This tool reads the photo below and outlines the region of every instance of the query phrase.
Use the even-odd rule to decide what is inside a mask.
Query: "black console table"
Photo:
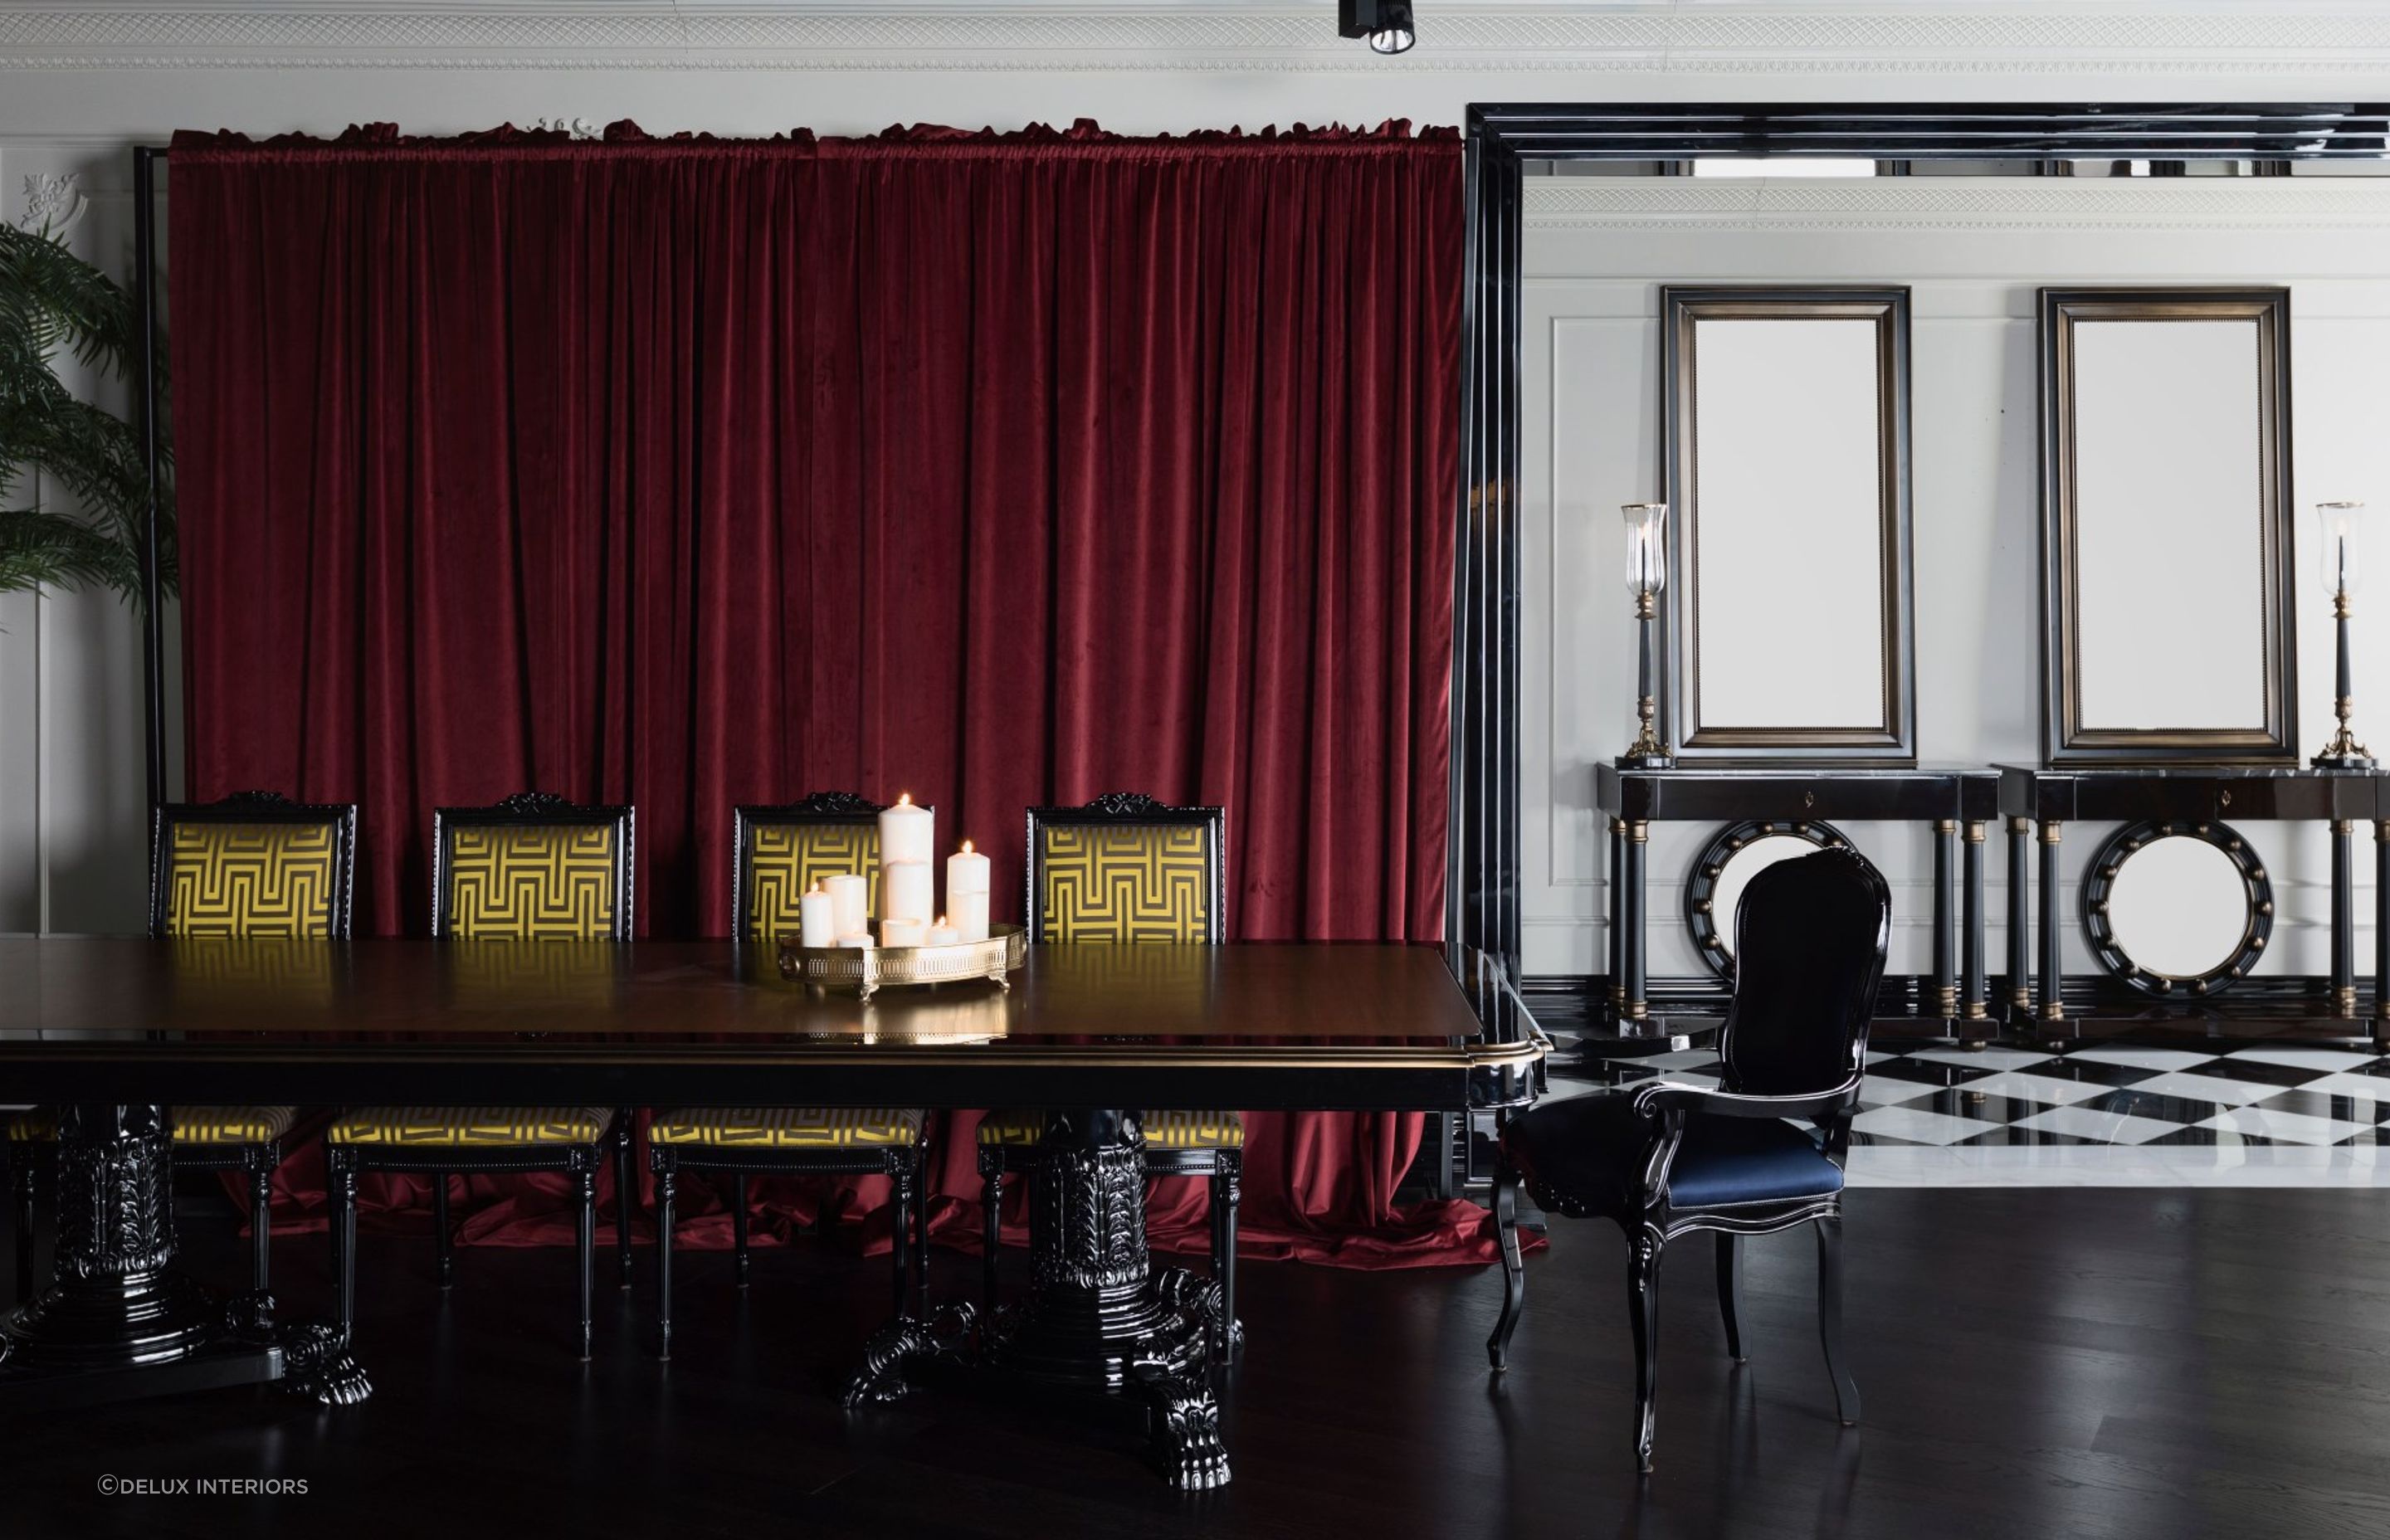
[[[1988,1017],[1985,958],[1983,853],[1988,827],[1998,812],[1998,778],[1991,770],[1962,767],[1746,769],[1698,766],[1635,770],[1606,764],[1597,766],[1597,806],[1608,818],[1610,854],[1608,961],[1611,1010],[1621,1019],[1639,1021],[1647,1017],[1645,853],[1651,822],[1778,823],[1805,833],[1807,825],[1839,819],[1931,822],[1935,834],[1932,964],[1922,1012],[1947,1019],[1982,1020]]]
[[[2235,820],[2326,822],[2332,834],[2330,1017],[2342,1020],[2357,1015],[2352,839],[2358,821],[2373,822],[2377,839],[2376,1018],[2390,1018],[2390,778],[2377,772],[2233,766],[2049,768],[1998,764],[1998,813],[2007,820],[2010,841],[2009,1004],[2012,1020],[2063,1021],[2066,1018],[2061,952],[2061,850],[2065,824],[2083,820],[2157,827],[2146,832],[2208,835]],[[2143,993],[2172,993],[2178,982],[2186,995],[2204,995],[2240,981],[2271,933],[2271,905],[2253,903],[2252,925],[2241,957],[2209,980],[2142,979]],[[2027,921],[2029,849],[2038,827],[2038,914]],[[2268,887],[2262,863],[2227,840],[2248,881]],[[2104,853],[2091,856],[2085,880],[2099,879]],[[2026,947],[2035,932],[2039,972],[2028,968]],[[2094,893],[2087,903],[2087,916],[2098,905]],[[2115,958],[2101,957],[2114,973]]]

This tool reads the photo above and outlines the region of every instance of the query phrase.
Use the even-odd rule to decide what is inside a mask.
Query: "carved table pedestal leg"
[[[177,1247],[173,1222],[170,1137],[161,1106],[73,1104],[61,1109],[58,1163],[58,1237],[52,1285],[0,1322],[0,1406],[57,1405],[281,1380],[292,1391],[333,1405],[361,1401],[370,1387],[346,1355],[345,1345],[328,1328],[276,1321],[270,1295],[248,1293],[227,1305],[173,1266]]]

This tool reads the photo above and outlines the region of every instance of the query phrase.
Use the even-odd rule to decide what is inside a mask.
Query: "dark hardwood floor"
[[[1639,1482],[1631,1464],[1622,1242],[1614,1226],[1557,1221],[1554,1248],[1531,1261],[1529,1305],[1509,1376],[1489,1378],[1481,1349],[1499,1292],[1492,1273],[1451,1268],[1375,1275],[1253,1264],[1240,1278],[1251,1344],[1227,1396],[1234,1485],[1199,1497],[1174,1495],[1141,1465],[1134,1421],[942,1392],[849,1418],[830,1392],[886,1302],[884,1264],[819,1239],[758,1252],[752,1290],[735,1293],[721,1253],[685,1256],[675,1361],[649,1357],[651,1278],[602,1301],[598,1359],[581,1367],[565,1348],[571,1251],[469,1249],[446,1302],[432,1289],[427,1241],[368,1235],[363,1253],[360,1349],[379,1389],[368,1405],[333,1414],[246,1392],[32,1419],[0,1416],[0,1534],[14,1537],[260,1534],[1275,1536],[1452,1536],[2306,1537],[2390,1535],[2390,1195],[2339,1190],[1861,1190],[1849,1200],[1850,1339],[1866,1416],[1856,1431],[1836,1427],[1813,1325],[1814,1244],[1801,1234],[1750,1244],[1751,1363],[1725,1359],[1705,1237],[1680,1248],[1664,1277],[1658,1469]],[[101,1478],[296,1477],[303,1496],[103,1498]],[[203,1275],[232,1283],[243,1265],[228,1213],[186,1213],[186,1255]],[[322,1237],[302,1235],[276,1245],[282,1297],[311,1305],[326,1298]],[[976,1259],[940,1252],[941,1291],[975,1290]]]

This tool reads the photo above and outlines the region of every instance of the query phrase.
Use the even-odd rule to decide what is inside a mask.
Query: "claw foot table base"
[[[941,1360],[966,1366],[975,1373],[1040,1390],[1135,1398],[1145,1409],[1154,1459],[1174,1486],[1192,1491],[1225,1485],[1230,1474],[1208,1369],[1228,1327],[1219,1289],[1210,1279],[1178,1267],[1153,1275],[1146,1242],[1143,1138],[1135,1112],[1105,1109],[1052,1112],[1031,1187],[1033,1285],[1025,1299],[979,1324],[970,1305],[943,1306],[927,1320],[900,1317],[876,1334],[843,1397],[848,1407],[894,1400],[908,1392],[907,1366]]]
[[[0,1321],[0,1414],[276,1381],[289,1393],[330,1405],[354,1405],[370,1395],[370,1382],[349,1356],[346,1340],[330,1326],[281,1319],[270,1296],[252,1291],[227,1303],[176,1269],[170,1146],[162,1107],[72,1104],[62,1110],[58,1166],[58,1238],[52,1284]]]

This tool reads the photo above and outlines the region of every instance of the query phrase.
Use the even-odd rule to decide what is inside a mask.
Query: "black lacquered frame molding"
[[[739,804],[733,810],[734,841],[732,913],[732,940],[744,945],[750,926],[752,869],[751,835],[757,827],[801,826],[874,825],[884,805],[855,793],[842,791],[816,791],[795,802],[777,804]]]
[[[1695,949],[1705,966],[1720,980],[1732,981],[1733,960],[1715,915],[1715,897],[1727,863],[1749,845],[1763,839],[1787,837],[1801,840],[1818,849],[1844,849],[1865,861],[1843,831],[1821,820],[1746,820],[1727,825],[1717,830],[1696,856],[1684,887],[1684,918]]]
[[[1083,806],[1034,806],[1027,811],[1023,921],[1033,945],[1046,941],[1043,908],[1039,901],[1043,873],[1040,834],[1045,827],[1094,827],[1150,826],[1202,828],[1210,892],[1210,927],[1206,941],[1216,943],[1227,941],[1225,834],[1225,810],[1219,806],[1172,806],[1142,793],[1109,793]]]
[[[2121,827],[2098,849],[2083,877],[2079,895],[2085,938],[2097,963],[2111,976],[2139,993],[2160,998],[2213,995],[2246,977],[2260,958],[2270,937],[2274,913],[2273,891],[2268,872],[2244,837],[2229,826],[2218,822],[2182,820],[2144,820]],[[2178,837],[2195,839],[2220,851],[2231,862],[2242,884],[2245,906],[2243,931],[2232,952],[2216,966],[2195,976],[2165,974],[2135,962],[2116,940],[2109,909],[2114,882],[2126,861],[2154,841]]]
[[[346,940],[352,933],[353,868],[355,860],[358,810],[355,803],[297,803],[278,792],[253,790],[234,793],[211,803],[161,803],[153,806],[149,894],[149,932],[154,936],[165,935],[170,891],[170,833],[176,825],[196,823],[331,825],[335,842],[335,887],[330,929],[331,940]]]
[[[2292,377],[2290,289],[2279,287],[2187,288],[2103,287],[2039,289],[2037,323],[2042,492],[2043,748],[2046,762],[2133,764],[2178,762],[2297,764],[2300,756],[2296,725],[2296,643],[2293,622]],[[2255,320],[2258,332],[2260,644],[2263,649],[2264,725],[2255,729],[2089,727],[2082,720],[2079,640],[2081,599],[2075,533],[2073,325],[2077,320],[2165,320],[2171,319]]]
[[[1669,285],[1662,289],[1663,494],[1676,521],[1677,537],[1669,544],[1670,582],[1664,595],[1674,669],[1673,738],[1681,762],[1733,763],[1819,760],[1915,764],[1915,711],[1911,489],[1910,292],[1906,287],[1828,285],[1788,286]],[[1697,322],[1713,319],[1837,319],[1871,321],[1874,330],[1880,552],[1877,601],[1880,614],[1877,692],[1882,715],[1872,726],[1751,726],[1706,721],[1701,707],[1702,632]],[[1791,595],[1786,603],[1794,609],[1819,602],[1817,596]]]
[[[524,791],[510,796],[494,805],[476,807],[434,808],[430,934],[437,939],[448,937],[445,885],[450,831],[458,827],[535,827],[613,825],[615,828],[613,873],[617,896],[610,939],[628,942],[634,935],[636,810],[628,805],[580,805],[554,793]]]

